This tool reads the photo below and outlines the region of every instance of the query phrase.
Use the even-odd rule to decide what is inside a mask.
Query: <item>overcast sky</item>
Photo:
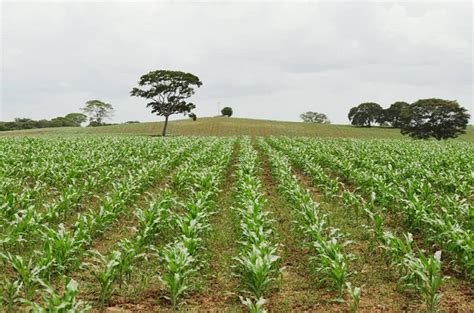
[[[78,111],[89,99],[100,99],[115,106],[114,123],[130,120],[150,121],[163,119],[150,113],[145,100],[130,97],[129,93],[141,75],[151,70],[170,69],[190,72],[200,77],[203,83],[191,100],[197,105],[197,116],[217,116],[219,106],[231,106],[236,116],[242,117],[297,121],[301,112],[314,111],[326,113],[334,123],[346,123],[349,108],[362,102],[373,101],[385,107],[398,100],[413,102],[421,98],[435,97],[456,100],[473,114],[473,10],[471,1],[419,2],[236,2],[230,3],[204,2],[101,2],[85,1],[39,2],[1,1],[1,101],[0,120],[11,120],[15,117],[50,118]]]

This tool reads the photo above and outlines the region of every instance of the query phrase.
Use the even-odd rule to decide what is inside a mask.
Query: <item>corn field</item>
[[[79,137],[75,138],[0,138],[0,312],[65,312],[114,311],[137,312],[185,311],[279,312],[298,311],[378,311],[473,312],[474,308],[472,289],[474,277],[474,145],[468,142],[419,142],[389,140],[333,139],[270,137],[184,137],[156,138]]]

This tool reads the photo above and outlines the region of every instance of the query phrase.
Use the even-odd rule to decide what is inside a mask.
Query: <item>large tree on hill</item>
[[[192,103],[186,100],[194,94],[194,86],[199,87],[203,84],[198,77],[192,74],[179,71],[157,70],[144,75],[140,79],[138,83],[140,87],[147,87],[143,89],[137,88],[133,88],[130,95],[140,97],[151,100],[146,106],[152,108],[152,113],[165,117],[165,121],[161,136],[166,136],[169,116],[178,113],[189,113],[196,106]]]
[[[464,134],[470,117],[466,109],[462,107],[455,101],[446,100],[434,98],[428,99],[421,99],[410,105],[409,110],[409,117],[406,122],[402,126],[401,133],[417,139],[426,139],[433,137],[438,140],[451,138],[455,138],[460,134]]]
[[[409,108],[410,104],[406,102],[400,101],[396,101],[398,102],[393,103],[390,107],[384,110],[383,115],[383,121],[390,124],[392,127],[399,128],[404,124],[409,117]]]
[[[103,120],[106,118],[110,118],[114,110],[111,104],[105,103],[99,100],[90,100],[86,102],[86,106],[81,110],[88,115],[89,115],[89,119],[91,123],[91,125],[95,125],[99,126],[103,124]]]
[[[364,127],[371,127],[371,124],[375,122],[382,123],[383,121],[383,109],[379,104],[371,102],[363,103],[357,106],[352,108],[349,112],[348,117],[352,125]]]
[[[300,115],[300,117],[304,122],[309,123],[328,124],[330,124],[330,120],[328,118],[324,113],[312,112],[308,111],[310,112],[306,112]]]

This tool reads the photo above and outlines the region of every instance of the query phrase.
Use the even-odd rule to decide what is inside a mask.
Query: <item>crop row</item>
[[[307,244],[312,251],[313,270],[318,274],[321,280],[325,282],[337,292],[337,297],[343,301],[344,292],[347,291],[353,300],[351,304],[351,310],[356,310],[360,299],[361,290],[357,287],[353,287],[348,279],[351,274],[349,267],[349,263],[353,256],[344,251],[344,247],[351,242],[344,240],[343,235],[339,229],[330,226],[327,220],[327,216],[321,213],[320,205],[312,199],[311,195],[308,190],[304,188],[293,174],[289,160],[280,152],[269,146],[264,140],[260,139],[259,144],[262,150],[264,151],[268,158],[270,169],[278,184],[278,189],[291,206],[295,214],[295,221],[300,227],[300,231],[304,234]]]
[[[252,147],[250,139],[246,137],[240,141],[240,151],[235,170],[236,179],[234,188],[235,200],[233,210],[237,213],[240,223],[240,253],[236,258],[237,264],[235,269],[244,293],[250,297],[241,297],[241,301],[252,311],[257,312],[263,311],[264,296],[281,273],[280,260],[277,251],[278,246],[272,242],[272,221],[269,212],[264,210],[266,201],[263,195],[261,179],[259,179],[260,169],[257,152]]]
[[[439,289],[444,279],[441,269],[441,251],[437,251],[434,255],[428,255],[420,249],[414,248],[413,237],[411,233],[405,233],[399,236],[384,228],[383,214],[374,203],[374,197],[368,202],[359,195],[354,193],[343,184],[327,175],[320,166],[308,162],[301,150],[285,143],[270,140],[273,144],[285,152],[293,163],[312,179],[313,184],[325,192],[325,197],[342,202],[349,210],[356,210],[356,214],[364,214],[369,220],[373,237],[372,247],[377,244],[386,261],[398,276],[398,283],[402,290],[412,289],[421,295],[429,311],[435,311],[441,300]]]
[[[474,241],[472,237],[472,218],[473,206],[469,198],[463,198],[464,190],[472,189],[474,185],[471,177],[465,173],[459,176],[459,188],[451,186],[452,179],[451,167],[443,167],[437,163],[429,167],[424,160],[419,159],[424,150],[420,154],[416,159],[409,159],[405,157],[403,162],[396,161],[390,162],[394,157],[387,156],[381,152],[373,152],[369,158],[364,142],[358,143],[363,146],[359,149],[353,146],[357,143],[351,141],[319,141],[310,139],[306,140],[292,141],[288,139],[277,139],[277,145],[288,151],[293,149],[293,155],[301,155],[300,165],[313,166],[312,173],[323,172],[327,169],[338,175],[355,186],[360,193],[373,199],[373,203],[383,210],[389,210],[393,214],[398,216],[409,232],[422,234],[425,241],[435,246],[435,250],[442,250],[445,256],[452,261],[453,269],[460,265],[470,277],[474,272],[474,264],[472,256],[474,252]],[[457,173],[460,166],[464,164],[466,172],[473,168],[472,159],[466,158],[463,153],[447,149],[440,152],[451,153],[452,158],[460,163],[453,167],[453,173]],[[389,143],[376,141],[372,142],[375,151],[387,147],[393,150],[396,143]],[[403,171],[404,168],[411,168],[422,162],[419,170],[424,172],[411,176],[407,174],[395,174],[400,172],[411,173],[411,171]],[[416,158],[413,149],[428,149],[432,146],[418,148],[408,145],[403,148],[397,148]],[[433,176],[435,171],[445,183],[432,186],[429,177]],[[339,184],[333,182],[331,188],[339,188]],[[431,154],[437,153],[437,149],[432,149]],[[448,191],[452,189],[456,192],[452,194]],[[366,158],[370,161],[360,161]],[[444,186],[442,191],[440,186]]]

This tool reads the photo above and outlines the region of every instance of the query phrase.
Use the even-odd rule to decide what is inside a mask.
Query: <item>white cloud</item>
[[[179,69],[197,74],[204,83],[192,100],[198,105],[197,115],[216,115],[217,103],[233,106],[236,116],[298,121],[300,112],[311,110],[326,112],[334,122],[346,123],[348,108],[364,101],[379,101],[384,107],[397,100],[413,101],[425,97],[439,97],[457,100],[472,111],[472,4],[444,2],[360,2],[274,3],[258,2],[230,3],[116,2],[87,2],[4,2],[1,10],[2,28],[2,87],[0,120],[17,117],[48,118],[75,111],[89,99],[102,99],[116,106],[115,120],[157,120],[145,107],[145,101],[130,97],[129,92],[142,74],[154,69]]]

